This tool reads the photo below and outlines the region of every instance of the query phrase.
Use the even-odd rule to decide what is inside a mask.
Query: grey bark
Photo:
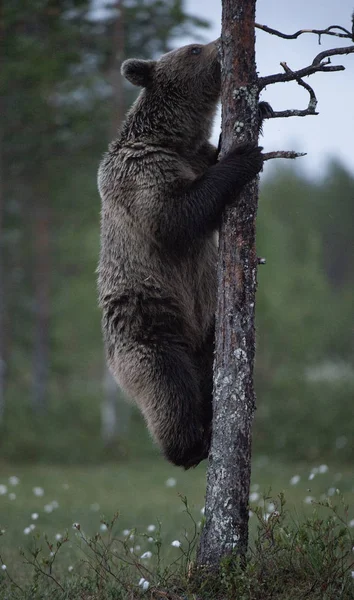
[[[257,269],[257,256],[255,246],[255,223],[258,194],[258,181],[254,182],[244,188],[236,207],[225,210],[220,231],[218,273],[218,298],[216,318],[216,338],[214,372],[214,398],[213,433],[208,469],[205,514],[205,521],[197,557],[197,565],[217,569],[223,556],[235,553],[244,558],[248,542],[248,510],[251,462],[251,429],[255,406],[255,396],[253,382],[253,369],[255,349],[255,300]],[[221,48],[222,64],[222,139],[221,154],[226,153],[235,141],[258,140],[258,91],[255,58],[255,0],[223,0]]]

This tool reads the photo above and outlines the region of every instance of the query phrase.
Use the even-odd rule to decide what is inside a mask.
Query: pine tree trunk
[[[205,515],[206,520],[202,533],[197,561],[199,565],[217,568],[223,556],[238,553],[244,559],[248,542],[248,510],[251,464],[251,429],[255,406],[255,397],[253,381],[253,369],[255,349],[255,301],[257,266],[257,257],[255,245],[255,224],[259,182],[255,181],[244,188],[236,207],[225,211],[220,233],[218,272],[218,298],[216,320],[216,350],[214,366],[214,401],[213,434],[208,470]],[[258,130],[258,95],[255,59],[255,0],[223,0],[221,51],[222,57],[222,154],[227,152],[235,141],[257,140]]]
[[[2,136],[2,129],[0,125],[0,424],[2,423],[5,409],[5,381],[6,371],[5,348],[5,308],[4,267],[4,242],[3,235],[4,201],[3,182],[2,153],[3,143]],[[1,109],[1,100],[0,102],[0,111]]]
[[[34,304],[34,313],[35,317],[34,330],[33,363],[33,377],[32,404],[34,411],[38,413],[43,412],[47,403],[49,364],[49,324],[50,302],[50,221],[49,208],[47,204],[49,200],[45,190],[41,184],[37,193],[34,217]]]

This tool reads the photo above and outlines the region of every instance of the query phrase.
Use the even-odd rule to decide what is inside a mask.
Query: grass
[[[177,559],[183,562],[191,560],[194,541],[193,534],[195,523],[199,527],[205,489],[205,466],[200,466],[193,471],[185,472],[173,468],[160,457],[97,467],[19,466],[1,465],[0,494],[0,529],[6,531],[0,538],[0,556],[7,569],[0,571],[0,581],[9,582],[9,577],[22,587],[31,581],[31,595],[15,596],[21,598],[45,598],[45,588],[38,570],[39,560],[50,560],[50,551],[55,553],[55,562],[51,568],[57,580],[69,586],[65,593],[52,581],[58,597],[91,599],[139,597],[138,584],[153,563],[153,569],[160,569],[159,580],[163,579],[161,568],[166,573]],[[334,501],[338,496],[338,487],[349,505],[348,518],[349,524],[354,518],[354,484],[349,467],[324,466],[318,471],[319,465],[292,465],[270,462],[264,457],[254,459],[251,501],[252,516],[250,522],[252,545],[256,554],[261,532],[256,533],[256,524],[276,525],[273,514],[275,508],[270,500],[263,501],[261,497],[271,489],[272,498],[284,491],[290,513],[297,523],[303,523],[313,515],[312,500],[323,501],[329,496]],[[135,595],[104,595],[108,589],[96,594],[70,595],[70,585],[77,585],[84,572],[82,561],[89,560],[91,572],[103,547],[109,547],[112,536],[119,539],[123,559],[134,549],[132,556],[137,564],[143,564],[142,570],[138,566],[133,576],[130,568],[129,577],[134,577]],[[311,528],[320,526],[307,521],[306,535],[297,533],[298,538],[308,535]],[[180,496],[188,498],[188,516]],[[155,558],[140,559],[145,552],[152,552]],[[141,533],[129,538],[126,531],[136,530]],[[320,538],[326,535],[323,529],[325,521],[321,519]],[[301,478],[295,485],[289,482],[296,474]],[[274,594],[269,597],[263,589],[261,598],[278,598]],[[182,549],[171,544],[177,540],[183,542]],[[12,485],[17,481],[10,478],[15,476],[20,480],[16,485]],[[158,566],[155,559],[158,552],[160,557]],[[118,512],[118,517],[111,522],[112,516]],[[78,523],[80,528],[73,529],[73,523]],[[287,550],[282,545],[282,553],[286,556]],[[320,555],[316,555],[316,561],[321,563]],[[190,598],[200,598],[191,592]],[[237,585],[240,590],[240,580],[237,576]],[[51,588],[48,597],[54,598]],[[182,594],[170,598],[183,598]],[[19,554],[22,546],[24,555]]]

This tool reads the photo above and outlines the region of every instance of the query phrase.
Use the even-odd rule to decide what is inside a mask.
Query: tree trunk
[[[217,568],[223,556],[238,553],[244,560],[248,542],[248,510],[251,463],[251,429],[255,406],[255,397],[253,381],[253,368],[255,349],[255,329],[254,325],[257,260],[255,245],[255,224],[259,182],[255,181],[244,188],[235,208],[226,209],[220,232],[218,271],[218,297],[216,319],[216,350],[214,366],[214,400],[213,433],[208,471],[205,515],[206,519],[201,538],[197,563],[212,568]],[[223,0],[221,49],[222,59],[222,154],[227,153],[234,141],[258,140],[258,94],[255,58],[255,0]]]
[[[112,88],[112,115],[110,137],[113,138],[117,136],[117,131],[124,117],[124,96],[123,79],[120,72],[120,67],[124,59],[124,11],[123,0],[118,0],[115,6],[117,10],[117,18],[114,27],[112,37],[112,58],[109,76]]]
[[[101,435],[105,446],[109,446],[113,442],[127,432],[131,413],[131,405],[122,398],[122,394],[108,367],[105,368],[103,386],[104,384],[104,397],[101,404]]]
[[[49,200],[46,192],[46,186],[40,184],[35,192],[36,196],[35,200],[36,204],[34,211],[34,298],[35,304],[34,308],[35,322],[34,327],[33,372],[32,406],[35,412],[40,413],[45,409],[48,384],[49,362],[49,324],[50,302],[50,219],[48,204]]]
[[[2,136],[2,128],[0,124],[0,425],[3,420],[5,408],[5,381],[6,371],[5,348],[5,308],[4,267],[4,246],[3,229],[4,225],[3,221],[4,213],[4,202],[2,156],[3,141]],[[3,114],[1,111],[1,100],[0,103],[0,113]]]

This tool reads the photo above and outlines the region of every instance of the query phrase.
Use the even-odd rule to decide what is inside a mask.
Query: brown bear
[[[133,59],[123,62],[121,72],[130,82],[143,88],[138,98],[128,113],[117,139],[112,142],[99,167],[98,182],[102,202],[101,249],[98,273],[99,302],[103,312],[103,332],[108,363],[119,385],[138,404],[156,441],[172,463],[188,468],[196,465],[208,455],[211,431],[212,407],[212,374],[217,253],[214,233],[219,225],[222,212],[226,205],[234,201],[243,186],[258,174],[263,164],[261,149],[251,143],[236,147],[217,163],[217,149],[208,142],[221,89],[221,72],[217,42],[189,45],[165,54],[158,61]]]

